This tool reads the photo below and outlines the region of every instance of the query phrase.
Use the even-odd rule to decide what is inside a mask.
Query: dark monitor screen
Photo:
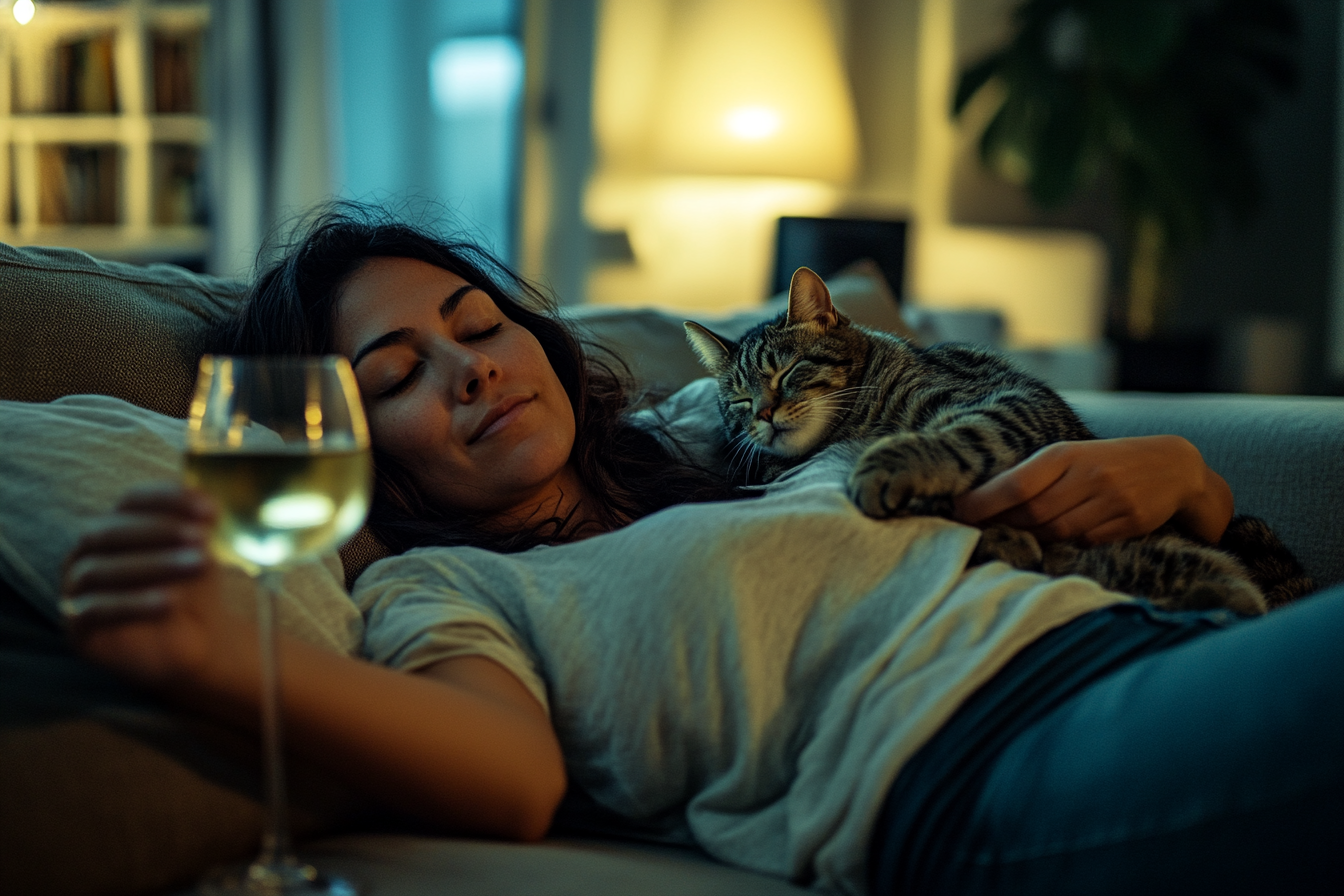
[[[779,218],[771,295],[787,290],[793,273],[800,265],[811,268],[824,278],[832,276],[851,262],[870,257],[880,268],[897,298],[903,298],[907,225],[906,220],[893,220],[786,216]]]

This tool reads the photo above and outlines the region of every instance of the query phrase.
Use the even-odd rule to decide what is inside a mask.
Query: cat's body
[[[849,441],[865,446],[848,483],[851,498],[868,515],[880,518],[917,514],[951,517],[953,499],[1053,442],[1096,438],[1059,394],[993,352],[954,343],[922,349],[899,337],[853,325],[837,312],[821,279],[805,268],[794,275],[788,312],[751,330],[736,344],[688,322],[688,337],[706,367],[718,377],[720,406],[731,450],[745,458],[746,479],[767,482],[829,445]],[[1040,543],[1027,532],[996,525],[986,527],[972,562],[997,559],[1053,575],[1083,574],[1111,589],[1143,596],[1172,610],[1223,607],[1251,616],[1308,591],[1312,585],[1286,549],[1261,521],[1239,516],[1228,530],[1248,564],[1166,527],[1142,538],[1091,547],[1067,543]]]

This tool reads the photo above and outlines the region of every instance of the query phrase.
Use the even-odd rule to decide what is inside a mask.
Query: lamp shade
[[[843,183],[851,179],[857,162],[855,109],[837,47],[833,25],[820,0],[688,0],[673,21],[659,105],[653,129],[653,157],[656,167],[668,173],[797,177]]]

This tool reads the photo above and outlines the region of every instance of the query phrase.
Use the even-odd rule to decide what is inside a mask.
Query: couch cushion
[[[114,396],[168,416],[186,417],[199,361],[212,327],[231,316],[246,290],[243,282],[197,274],[167,263],[142,266],[96,259],[75,249],[40,247],[14,247],[0,243],[0,400],[46,402],[70,394],[98,394]],[[341,549],[348,586],[368,564],[387,555],[387,550],[364,528]]]
[[[0,558],[0,576],[49,619],[59,620],[57,601],[63,561],[76,542],[83,521],[110,511],[126,488],[141,482],[180,478],[184,423],[109,396],[68,396],[49,403],[0,402]],[[362,636],[362,619],[345,591],[340,563],[333,554],[322,560],[301,564],[284,574],[278,607],[282,626],[310,642],[347,653],[356,652]],[[237,569],[227,569],[229,595],[244,609],[252,608],[252,583]]]
[[[136,894],[189,885],[212,865],[251,858],[259,847],[262,812],[258,738],[223,725],[173,710],[72,654],[59,630],[0,581],[0,823],[0,894]],[[357,812],[352,795],[303,762],[288,763],[292,829],[301,836],[331,831]]]
[[[0,244],[0,399],[44,402],[67,394],[94,393],[112,395],[171,416],[186,416],[198,359],[211,326],[230,314],[243,295],[243,283],[195,274],[167,263],[145,266],[98,260],[77,250],[39,247],[19,248]]]
[[[1206,463],[1227,481],[1235,497],[1236,511],[1266,519],[1321,587],[1344,581],[1344,417],[1344,400],[1336,398],[1232,395],[1177,395],[1070,392],[1065,396],[1094,431],[1105,438],[1169,433],[1185,437],[1200,450]]]
[[[614,352],[627,364],[638,386],[657,394],[670,394],[692,381],[708,375],[687,342],[684,326],[686,315],[653,308],[590,305],[564,309],[568,317],[589,340]],[[920,338],[905,322],[899,302],[874,262],[862,261],[850,266],[827,281],[835,305],[856,323],[897,334],[916,341]],[[727,338],[736,339],[758,323],[787,310],[787,295],[779,295],[757,308],[728,315],[697,315],[696,321]]]
[[[137,482],[179,476],[184,423],[108,396],[64,397],[50,403],[0,402],[0,707],[0,892],[137,893],[190,882],[211,864],[245,858],[257,848],[261,819],[257,737],[169,708],[73,654],[58,627],[57,594],[62,565],[84,518],[106,512],[125,488]],[[339,564],[330,557],[287,572],[278,606],[283,627],[311,642],[351,654],[358,648],[363,622],[344,589]],[[292,768],[298,832],[329,831],[348,811],[352,799],[342,790],[296,762]],[[228,596],[246,611],[253,606],[252,585],[240,571],[229,570]]]
[[[554,839],[527,845],[463,839],[407,835],[367,834],[334,837],[309,844],[302,855],[320,867],[340,874],[382,896],[418,896],[429,893],[445,896],[591,896],[595,894],[639,894],[643,896],[797,896],[814,892],[775,878],[721,865],[696,850],[626,842]]]

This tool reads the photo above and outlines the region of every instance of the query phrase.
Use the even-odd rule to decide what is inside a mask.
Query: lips
[[[476,442],[491,433],[493,427],[503,419],[532,401],[536,396],[517,395],[505,398],[501,400],[488,410],[467,441],[468,446]]]

